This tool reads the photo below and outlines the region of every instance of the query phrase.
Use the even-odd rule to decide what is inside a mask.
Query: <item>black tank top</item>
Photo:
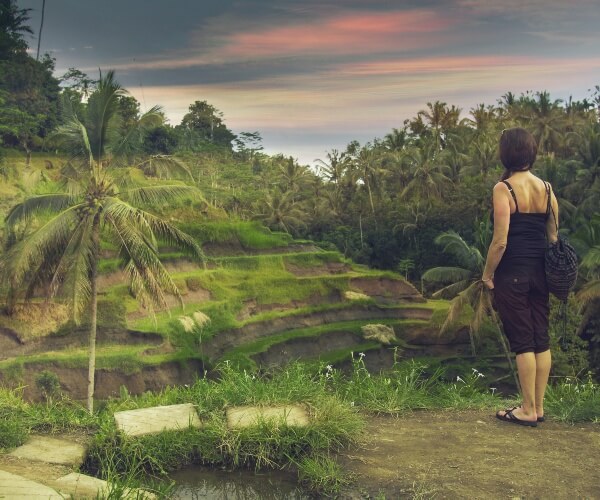
[[[507,239],[507,246],[501,261],[503,263],[511,262],[516,260],[525,261],[539,261],[544,259],[546,247],[546,223],[550,209],[550,186],[545,182],[546,192],[548,199],[547,208],[545,213],[523,213],[519,211],[517,199],[513,189],[508,181],[502,181],[508,188],[513,198],[516,207],[516,211],[510,215],[510,221]]]

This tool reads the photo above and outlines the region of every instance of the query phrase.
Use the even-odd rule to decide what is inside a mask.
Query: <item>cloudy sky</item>
[[[260,130],[267,153],[283,152],[309,164],[333,148],[342,149],[354,138],[362,143],[383,136],[425,107],[428,101],[440,100],[462,107],[464,116],[477,103],[493,104],[506,91],[549,90],[554,98],[585,98],[600,81],[600,7],[595,0],[170,0],[47,0],[41,50],[55,56],[58,76],[73,66],[95,77],[99,69],[116,69],[118,80],[141,102],[143,110],[160,103],[172,123],[176,125],[194,100],[207,100],[223,112],[228,126],[235,132]],[[17,0],[19,7],[32,9],[30,23],[36,34],[28,42],[36,48],[42,0]]]

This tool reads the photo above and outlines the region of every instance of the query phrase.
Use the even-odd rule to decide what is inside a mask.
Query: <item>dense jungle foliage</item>
[[[119,92],[110,126],[110,134],[127,139],[127,148],[102,151],[106,165],[119,156],[113,167],[133,168],[145,179],[156,180],[172,176],[172,164],[181,164],[181,183],[192,184],[203,194],[167,208],[152,207],[152,197],[143,200],[154,212],[185,224],[195,217],[258,220],[270,228],[289,233],[296,238],[313,240],[325,248],[336,248],[357,262],[400,272],[427,294],[462,280],[476,280],[491,236],[491,190],[502,170],[496,147],[502,129],[519,125],[531,131],[538,142],[538,158],[533,172],[551,182],[559,201],[561,229],[575,245],[581,259],[581,270],[576,292],[584,309],[578,333],[584,341],[591,343],[592,367],[600,364],[600,323],[598,319],[600,262],[600,86],[594,86],[585,100],[555,100],[547,91],[530,91],[517,96],[509,91],[492,104],[483,102],[466,111],[438,100],[426,103],[420,112],[385,135],[363,145],[351,140],[344,150],[329,150],[311,167],[283,155],[264,155],[259,131],[234,134],[227,126],[222,112],[204,100],[196,100],[178,125],[168,124],[160,107],[142,115],[139,102],[125,92]],[[92,105],[106,73],[97,80],[74,68],[58,78],[54,73],[54,62],[48,54],[37,60],[29,55],[24,35],[30,32],[27,9],[19,9],[13,0],[1,0],[0,5],[0,167],[2,190],[13,203],[50,190],[60,171],[69,168],[73,152],[57,134],[76,116],[87,129],[93,129]],[[29,229],[21,226],[22,235],[4,232],[4,248],[8,248]],[[11,207],[2,202],[4,214]],[[450,298],[454,289],[446,288]],[[425,273],[437,267],[439,272]]]

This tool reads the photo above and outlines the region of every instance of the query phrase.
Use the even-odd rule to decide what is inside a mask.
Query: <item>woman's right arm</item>
[[[546,225],[546,233],[548,242],[552,244],[558,240],[558,231],[557,231],[559,216],[558,207],[558,203],[555,195],[553,190],[551,188],[551,204],[552,210],[547,220]]]

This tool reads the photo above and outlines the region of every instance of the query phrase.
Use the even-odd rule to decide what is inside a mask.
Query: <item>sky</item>
[[[505,92],[549,91],[554,99],[580,99],[590,96],[594,87],[600,84],[600,0],[169,0],[47,0],[40,52],[49,52],[56,60],[57,76],[73,66],[96,78],[99,70],[115,69],[117,79],[141,104],[142,110],[161,104],[171,124],[178,124],[192,102],[204,99],[224,113],[225,124],[235,132],[260,131],[266,153],[283,153],[309,165],[333,149],[343,150],[352,139],[363,143],[382,137],[437,99],[461,107],[465,118],[478,103],[494,104]],[[28,39],[31,49],[37,49],[42,0],[16,0],[19,8],[30,8],[30,24],[35,34]]]

